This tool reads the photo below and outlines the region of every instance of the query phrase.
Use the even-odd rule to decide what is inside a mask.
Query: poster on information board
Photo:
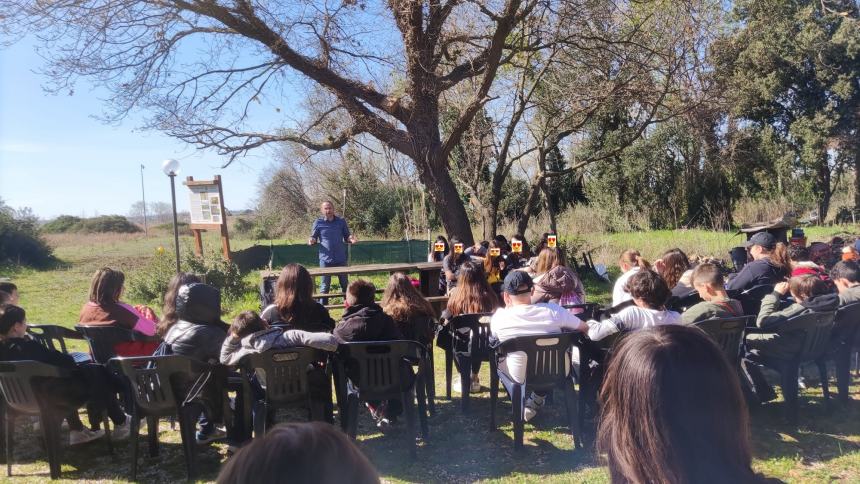
[[[222,251],[225,259],[230,259],[229,236],[227,230],[227,215],[224,207],[223,192],[220,175],[215,175],[213,180],[195,180],[189,176],[184,183],[189,188],[189,197],[190,227],[195,239],[195,251],[196,255],[202,255],[202,241],[201,232],[209,230],[219,231],[222,239]]]

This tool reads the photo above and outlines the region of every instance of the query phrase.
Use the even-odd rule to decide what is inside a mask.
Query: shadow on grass
[[[563,398],[556,398],[554,404],[547,405],[533,421],[525,425],[525,447],[515,452],[512,431],[510,402],[501,395],[496,414],[498,429],[491,432],[489,421],[490,401],[485,391],[472,398],[471,412],[462,414],[458,394],[450,401],[443,398],[437,399],[436,415],[429,419],[430,431],[429,438],[420,446],[415,461],[410,458],[405,426],[402,421],[384,434],[379,432],[364,411],[359,423],[358,438],[360,445],[382,475],[413,482],[472,482],[477,480],[501,478],[517,474],[557,475],[572,472],[579,468],[596,465],[590,448],[573,450],[572,441],[567,422]]]

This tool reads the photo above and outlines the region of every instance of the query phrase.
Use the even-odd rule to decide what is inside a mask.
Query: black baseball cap
[[[522,294],[531,292],[534,284],[529,274],[523,271],[513,270],[504,279],[502,287],[503,291],[509,294],[514,295]]]
[[[745,247],[749,248],[755,245],[761,246],[766,249],[772,249],[776,247],[777,240],[771,233],[767,232],[758,232],[752,236],[749,240],[745,242]]]

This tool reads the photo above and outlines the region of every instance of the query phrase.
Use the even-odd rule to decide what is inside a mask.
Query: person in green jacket
[[[724,287],[725,283],[722,273],[716,265],[709,263],[704,263],[697,266],[694,270],[691,277],[691,283],[703,301],[687,309],[682,315],[682,323],[688,325],[714,318],[729,318],[743,315],[743,309],[740,302],[729,297]]]
[[[760,311],[756,322],[758,327],[769,331],[765,333],[748,334],[745,339],[747,354],[741,364],[760,402],[766,402],[777,398],[774,390],[766,380],[759,367],[749,359],[759,358],[786,359],[793,357],[800,349],[803,342],[803,335],[798,333],[782,334],[779,329],[785,322],[794,317],[813,312],[824,312],[835,311],[839,306],[839,296],[832,291],[832,286],[815,275],[806,275],[791,278],[789,282],[781,282],[774,287],[774,291],[763,298]],[[779,311],[780,299],[790,291],[795,302],[786,308]]]

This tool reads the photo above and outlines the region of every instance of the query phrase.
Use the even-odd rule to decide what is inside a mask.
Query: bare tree
[[[296,1],[224,0],[94,0],[86,2],[44,2],[36,0],[0,0],[1,29],[10,36],[32,31],[40,39],[49,62],[46,71],[55,90],[73,90],[75,79],[88,76],[112,92],[104,118],[117,121],[136,108],[152,113],[146,125],[203,148],[215,148],[231,160],[253,148],[276,142],[297,142],[315,151],[339,149],[362,133],[371,136],[411,159],[449,234],[473,241],[467,215],[448,170],[448,157],[490,95],[499,66],[508,63],[518,51],[542,49],[548,39],[528,45],[516,41],[523,26],[542,18],[531,30],[550,22],[541,12],[549,11],[552,3],[535,0],[390,0],[381,4],[358,1],[300,0]],[[323,89],[332,101],[300,130],[254,126],[255,113],[263,106],[276,106],[289,90]],[[442,94],[468,80],[473,88],[470,100],[443,139],[439,127],[439,104]],[[329,122],[329,116],[346,113],[350,122],[344,125]]]

